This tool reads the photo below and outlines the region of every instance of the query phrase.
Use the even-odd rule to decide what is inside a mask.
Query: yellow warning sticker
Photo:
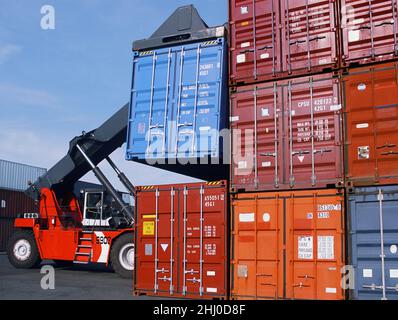
[[[245,21],[241,23],[241,26],[248,26],[249,24],[249,22],[247,21]]]
[[[146,221],[144,222],[143,223],[143,235],[154,235],[155,233],[155,222],[153,221]]]

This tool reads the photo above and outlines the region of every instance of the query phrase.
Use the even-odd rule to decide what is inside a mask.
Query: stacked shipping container
[[[244,299],[344,299],[348,296],[341,279],[347,263],[351,264],[355,284],[348,282],[351,298],[397,298],[398,243],[395,211],[398,179],[398,63],[394,61],[397,53],[397,5],[396,1],[270,0],[230,0],[229,40],[231,155],[229,197],[226,182],[138,188],[137,213],[135,293],[147,295],[204,298],[227,298]],[[210,129],[222,129],[223,98],[212,91],[208,82],[227,83],[221,69],[211,81],[205,77],[212,74],[208,65],[222,60],[218,53],[224,42],[202,44],[203,33],[186,31],[197,15],[196,9],[179,8],[149,39],[136,42],[134,77],[141,76],[132,92],[127,159],[147,159],[149,150],[155,158],[225,157],[218,142],[211,149],[199,149],[194,135],[208,122]],[[228,259],[227,243],[229,219],[230,223],[230,276],[226,266]],[[166,118],[175,119],[177,126],[166,134]],[[225,214],[230,199],[230,217]]]
[[[46,169],[29,166],[4,160],[0,160],[0,251],[5,251],[8,239],[14,230],[14,220],[18,214],[31,213],[36,213],[38,209],[34,201],[27,196],[23,192],[28,186],[28,181],[36,181],[40,176],[46,172]]]
[[[387,62],[397,57],[397,5],[396,1],[248,0],[230,0],[230,77],[232,144],[231,184],[233,229],[231,237],[232,297],[265,299],[282,298],[319,299],[345,299],[345,293],[342,289],[340,268],[349,261],[353,266],[357,288],[353,288],[351,298],[397,298],[397,230],[392,212],[395,205],[395,189],[384,185],[398,183],[398,78],[396,62]],[[390,226],[383,225],[383,207]],[[348,255],[343,254],[346,240],[349,244]],[[321,270],[325,265],[327,270],[335,270],[327,275]],[[345,232],[345,215],[350,229]],[[258,246],[266,241],[270,246]]]
[[[228,126],[227,47],[225,26],[211,28],[205,24],[193,6],[186,6],[177,9],[150,38],[134,42],[133,81],[126,158],[130,160],[153,164],[163,168],[207,180],[228,177],[228,171],[222,163],[230,154],[224,155],[220,132]],[[225,181],[210,183],[142,187],[137,189],[136,206],[136,261],[134,291],[140,295],[224,299],[228,297],[228,187]]]

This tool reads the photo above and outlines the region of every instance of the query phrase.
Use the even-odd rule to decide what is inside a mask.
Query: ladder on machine
[[[74,258],[73,262],[76,264],[87,264],[91,262],[93,252],[93,248],[92,246],[94,239],[94,231],[93,229],[91,230],[82,230],[78,231],[78,240]]]

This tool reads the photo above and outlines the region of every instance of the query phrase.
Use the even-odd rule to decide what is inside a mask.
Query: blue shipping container
[[[14,190],[21,191],[25,191],[29,186],[28,181],[34,182],[41,176],[46,173],[46,169],[23,164],[22,164],[0,159],[0,189]]]
[[[355,193],[349,196],[349,200],[348,204],[350,239],[351,244],[349,260],[355,271],[355,288],[352,297],[354,299],[368,300],[383,299],[398,299],[398,186],[385,186],[379,187],[356,188]]]
[[[148,51],[135,51],[134,56],[132,89],[127,142],[126,155],[126,160],[193,158],[199,159],[204,157],[222,158],[222,148],[219,135],[221,130],[227,127],[228,123],[227,76],[227,57],[226,42],[224,36],[214,40],[185,44]]]

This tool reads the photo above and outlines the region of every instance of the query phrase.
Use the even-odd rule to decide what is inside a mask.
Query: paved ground
[[[149,299],[145,297],[134,297],[132,294],[132,283],[130,280],[121,278],[111,270],[93,265],[94,266],[75,266],[67,268],[63,268],[55,267],[55,290],[43,290],[40,285],[43,274],[40,274],[40,268],[34,269],[16,269],[9,263],[6,255],[0,252],[0,299],[74,299],[78,300],[83,299],[102,299],[106,300],[119,299]],[[51,260],[44,264],[54,265]]]

